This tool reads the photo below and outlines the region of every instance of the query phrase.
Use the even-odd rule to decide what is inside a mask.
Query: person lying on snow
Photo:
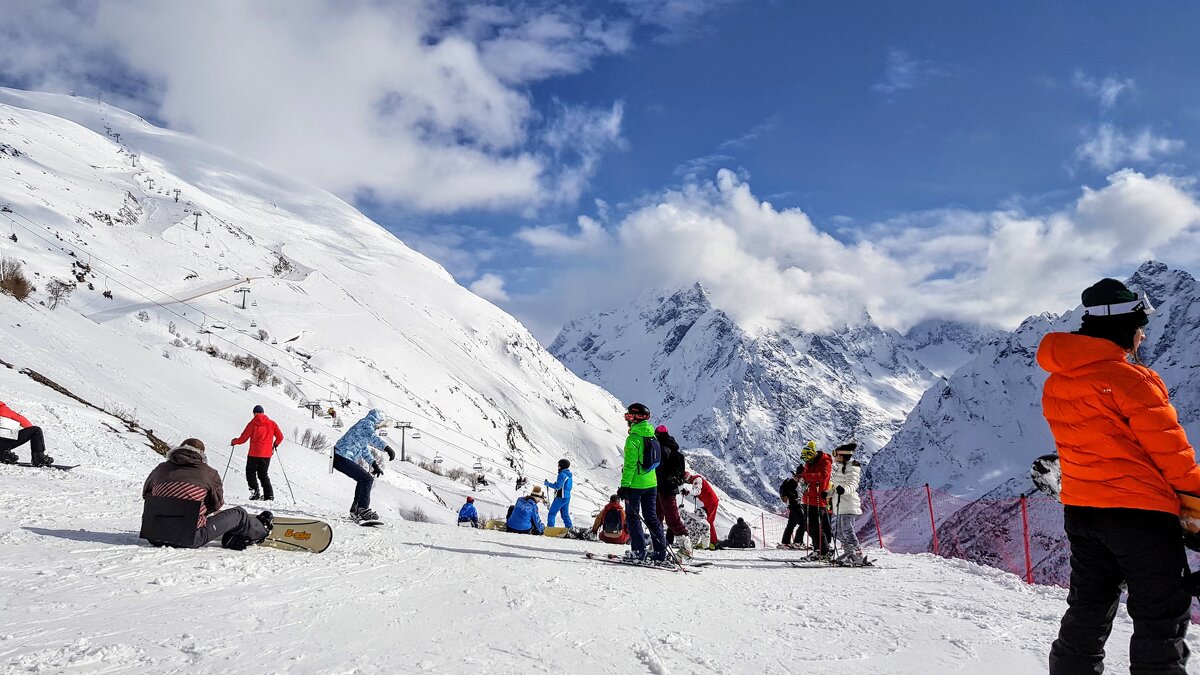
[[[253,518],[241,506],[223,510],[223,486],[219,473],[206,464],[205,445],[199,440],[191,437],[167,453],[166,460],[154,468],[146,480],[143,489],[144,506],[140,536],[156,546],[168,546],[182,548],[198,548],[218,539],[225,548],[242,550],[265,539],[272,528],[273,518],[271,512],[265,511]]]
[[[509,532],[538,535],[542,535],[545,528],[540,518],[538,510],[538,503],[545,501],[542,486],[534,486],[529,495],[519,498],[512,508],[506,523],[506,527]]]
[[[738,549],[755,548],[755,544],[752,531],[750,527],[743,518],[739,517],[736,523],[730,530],[728,538],[719,542],[717,546],[718,549],[729,549],[734,548]]]
[[[27,419],[7,406],[4,402],[0,401],[0,428],[9,434],[0,433],[0,463],[14,464],[20,459],[13,450],[27,443],[30,443],[31,461],[32,466],[48,466],[54,463],[53,458],[45,455],[44,436],[40,427],[34,425]]]

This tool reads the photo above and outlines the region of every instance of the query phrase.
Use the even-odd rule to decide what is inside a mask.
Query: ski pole
[[[297,504],[290,483],[286,475],[286,471],[282,462],[281,456],[278,453],[278,446],[275,446],[276,455],[283,475],[294,505],[295,507]]]
[[[225,482],[225,479],[230,466],[232,460],[232,456],[235,446],[231,443],[229,457],[227,461],[227,465],[225,470],[222,476],[222,486]]]
[[[837,558],[837,544],[838,542],[836,534],[836,528],[841,526],[840,520],[841,516],[840,511],[840,502],[841,494],[837,494],[835,499],[834,518],[840,519],[835,523],[835,531],[832,540],[834,559],[835,561]]]

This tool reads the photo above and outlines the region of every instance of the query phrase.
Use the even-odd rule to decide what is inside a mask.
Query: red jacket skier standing
[[[274,451],[285,438],[278,425],[266,415],[262,406],[258,405],[253,408],[254,417],[246,426],[241,436],[231,441],[231,446],[239,445],[249,440],[249,449],[246,467],[246,477],[251,494],[249,498],[253,500],[273,500],[273,488],[268,475],[269,464]],[[260,495],[258,483],[261,479],[263,491]]]
[[[828,492],[832,475],[832,459],[829,454],[818,451],[815,442],[811,441],[801,450],[801,457],[804,462],[801,469],[801,479],[806,485],[801,500],[804,505],[808,534],[816,556],[828,556],[832,553],[830,543],[832,535],[826,492]]]

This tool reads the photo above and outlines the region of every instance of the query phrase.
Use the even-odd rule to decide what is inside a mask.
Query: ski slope
[[[336,519],[334,545],[321,556],[257,548],[248,551],[155,549],[138,540],[140,478],[91,465],[66,472],[0,467],[0,672],[186,672],[258,673],[262,672],[625,673],[1040,673],[1064,605],[1063,589],[1027,586],[1014,576],[967,563],[924,556],[883,555],[877,569],[794,569],[760,559],[760,550],[701,553],[715,564],[695,576],[584,560],[583,551],[621,551],[616,546],[397,521],[384,530],[367,530]],[[1109,649],[1112,672],[1125,670],[1131,625],[1122,608]],[[305,486],[312,477],[293,463],[292,482]]]

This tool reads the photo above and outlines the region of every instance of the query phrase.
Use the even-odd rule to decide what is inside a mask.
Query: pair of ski
[[[628,561],[618,554],[596,554],[592,552],[586,552],[585,557],[590,560],[645,569],[655,569],[663,571],[699,574],[701,570],[697,569],[711,565],[711,562],[688,563],[677,563],[671,566],[662,566],[639,562]]]
[[[771,562],[782,562],[793,568],[872,568],[876,567],[874,560],[864,558],[863,562],[858,564],[854,564],[843,562],[816,560],[814,559],[804,559],[794,560],[783,558],[761,557],[760,560]]]

